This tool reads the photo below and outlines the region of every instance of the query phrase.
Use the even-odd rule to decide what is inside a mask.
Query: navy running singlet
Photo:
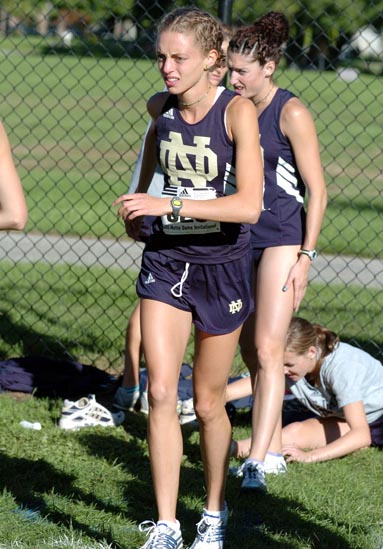
[[[251,226],[251,239],[253,248],[264,248],[283,245],[301,245],[304,238],[306,216],[304,206],[305,186],[300,175],[289,140],[284,136],[280,128],[280,119],[282,108],[288,100],[296,96],[287,90],[278,89],[271,103],[259,116],[260,141],[264,158],[264,191],[262,212],[257,224]]]
[[[158,160],[165,175],[162,196],[170,199],[174,196],[187,199],[206,200],[236,193],[234,145],[226,133],[225,116],[227,105],[236,97],[234,93],[220,86],[217,90],[215,103],[203,119],[194,124],[186,123],[179,110],[177,97],[169,96],[156,123],[157,145]],[[247,254],[250,237],[250,229],[248,224],[218,222],[180,217],[176,222],[172,222],[169,216],[163,216],[155,221],[152,227],[152,234],[147,244],[147,250],[157,250],[170,257],[193,263],[215,264],[232,261]]]

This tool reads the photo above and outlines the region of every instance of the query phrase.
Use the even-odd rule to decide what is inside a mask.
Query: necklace
[[[179,101],[180,104],[186,107],[189,107],[193,105],[197,104],[203,100],[208,95],[211,88],[211,84],[209,84],[208,90],[198,99],[194,101],[190,102],[184,102],[180,100]]]
[[[255,106],[266,101],[268,99],[275,87],[273,83],[270,89],[267,94],[263,98],[259,100],[253,101]]]

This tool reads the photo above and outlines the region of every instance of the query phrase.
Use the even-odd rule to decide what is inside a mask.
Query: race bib
[[[199,220],[180,216],[176,222],[172,221],[168,215],[161,216],[164,233],[170,235],[201,234],[216,233],[221,231],[221,226],[220,222],[214,221]],[[162,198],[168,198],[177,197],[181,199],[202,200],[216,199],[216,190],[212,187],[208,187],[200,188],[171,185],[162,191]]]

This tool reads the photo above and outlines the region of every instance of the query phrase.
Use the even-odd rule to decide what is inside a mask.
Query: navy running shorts
[[[254,309],[253,292],[252,252],[249,247],[249,253],[237,260],[221,264],[191,264],[171,258],[157,251],[147,251],[143,252],[141,268],[137,282],[137,292],[140,298],[156,300],[166,303],[174,307],[191,313],[193,322],[198,329],[209,334],[220,335],[232,332],[241,326]]]
[[[383,415],[382,417],[370,424],[369,425],[371,437],[371,446],[375,447],[379,447],[382,448],[383,446]]]

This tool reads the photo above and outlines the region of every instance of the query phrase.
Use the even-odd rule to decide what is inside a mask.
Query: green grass
[[[0,354],[4,357],[43,354],[58,356],[71,356],[80,361],[119,371],[123,369],[124,339],[127,322],[136,299],[135,290],[135,278],[137,273],[114,268],[69,266],[65,265],[48,266],[42,263],[21,263],[15,266],[6,261],[1,261],[2,275],[0,310]],[[381,327],[383,323],[383,295],[381,291],[344,285],[325,285],[310,283],[299,314],[310,320],[324,324],[382,360],[383,337]],[[238,354],[233,367],[233,373],[242,372],[245,368]],[[185,358],[186,362],[192,363],[193,351],[191,338]]]
[[[86,267],[62,265],[51,266],[43,263],[21,263],[15,266],[6,261],[0,262],[2,274],[0,309],[0,357],[29,355],[72,356],[78,361],[119,372],[123,370],[123,363],[126,328],[131,311],[136,302],[135,283],[137,272],[124,271],[118,268]],[[184,360],[192,362],[192,347],[190,343]]]
[[[122,427],[114,428],[91,428],[73,432],[62,432],[57,426],[62,401],[32,397],[16,400],[11,394],[2,394],[0,398],[2,412],[0,422],[0,474],[2,489],[0,496],[0,548],[49,549],[56,547],[86,549],[91,548],[136,549],[144,539],[137,529],[138,522],[156,517],[149,468],[146,435],[146,417],[131,413]],[[287,475],[268,477],[268,495],[238,497],[240,480],[229,477],[227,488],[227,500],[231,510],[227,549],[245,549],[277,547],[292,549],[326,548],[363,549],[380,549],[383,542],[383,482],[382,451],[368,449],[342,459],[316,464],[291,464]],[[184,456],[182,466],[178,516],[182,523],[186,547],[192,542],[203,503],[203,475],[199,452],[199,434],[188,426],[184,426]],[[19,424],[22,419],[41,422],[42,431],[24,430]],[[240,416],[234,429],[236,436],[249,433],[248,425]]]
[[[14,153],[27,195],[30,214],[27,230],[66,234],[119,237],[123,233],[111,207],[112,200],[128,188],[132,169],[146,124],[145,102],[153,92],[163,88],[153,61],[69,56],[43,56],[39,53],[40,41],[26,39],[9,41],[2,47],[7,53],[2,61],[2,74],[6,76],[0,84],[0,97],[2,104],[2,118],[10,135]],[[317,124],[329,194],[329,205],[319,243],[321,252],[355,254],[371,257],[383,257],[382,241],[379,237],[383,201],[381,192],[383,165],[381,150],[381,128],[383,124],[383,98],[380,91],[381,79],[370,75],[363,75],[351,84],[343,82],[332,72],[281,70],[277,78],[278,83],[295,91],[309,107]]]
[[[366,290],[350,285],[337,284],[329,285],[310,283],[298,314],[313,322],[318,322],[339,334],[341,338],[359,346],[375,356],[383,363],[383,340],[381,327],[383,323],[382,309],[383,305],[383,296],[381,290]]]

